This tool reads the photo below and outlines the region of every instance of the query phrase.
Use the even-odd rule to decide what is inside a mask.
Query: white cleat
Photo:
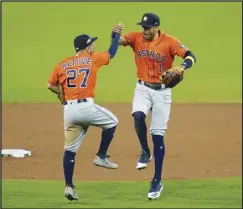
[[[152,156],[148,159],[147,163],[142,162],[144,163],[138,161],[136,167],[136,169],[141,170],[146,168],[149,161],[150,162],[152,160]]]
[[[140,157],[139,161],[137,162],[136,169],[141,170],[141,169],[145,169],[147,167],[148,161],[149,163],[152,159],[152,155],[150,154],[148,154],[144,151],[142,151]]]
[[[155,200],[160,197],[160,195],[163,189],[163,185],[161,181],[160,182],[156,182],[152,181],[151,184],[150,191],[149,189],[148,195],[148,199],[151,200]]]
[[[80,199],[79,198],[74,188],[71,187],[67,185],[65,188],[64,194],[67,199],[71,201],[76,200]]]
[[[103,159],[98,156],[96,156],[95,160],[92,162],[97,166],[103,167],[111,169],[117,169],[118,167],[118,165],[109,160],[107,157]]]

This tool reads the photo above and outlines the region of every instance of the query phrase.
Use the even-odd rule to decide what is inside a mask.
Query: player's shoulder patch
[[[179,47],[183,49],[184,49],[188,48],[186,46],[179,42]]]

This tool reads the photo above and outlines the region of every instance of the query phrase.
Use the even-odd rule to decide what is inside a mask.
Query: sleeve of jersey
[[[96,63],[98,66],[99,67],[103,66],[104,65],[108,65],[110,61],[110,55],[108,51],[106,52],[97,52],[94,54],[96,62]]]
[[[189,51],[189,49],[185,46],[178,40],[175,38],[173,38],[172,41],[172,54],[175,55],[179,56],[183,58],[184,58],[184,56],[187,51]]]
[[[58,68],[56,67],[52,72],[48,80],[48,84],[49,83],[52,85],[56,85],[58,81]]]
[[[132,33],[128,33],[123,36],[126,38],[128,44],[127,45],[131,46],[133,48],[135,46],[135,42],[138,34],[137,32],[130,32]]]

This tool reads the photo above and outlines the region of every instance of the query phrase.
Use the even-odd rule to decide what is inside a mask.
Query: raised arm
[[[111,36],[111,40],[113,40],[113,39],[117,33],[120,34],[122,34],[122,32],[124,28],[124,26],[120,23],[116,25],[115,26],[112,32]],[[119,41],[119,45],[126,46],[128,45],[128,42],[124,35],[121,35]]]
[[[128,45],[128,42],[124,35],[121,35],[119,42],[119,45],[126,46]]]
[[[111,39],[111,44],[108,50],[108,51],[110,55],[110,59],[112,59],[115,55],[118,49],[118,45],[120,44],[121,36],[123,29],[124,28],[122,24],[120,23],[118,24],[117,24],[114,28],[112,32]]]
[[[177,68],[182,72],[187,69],[192,67],[196,62],[196,58],[192,51],[182,44],[179,40],[174,37],[171,37],[170,42],[171,40],[171,46],[170,50],[172,55],[182,57],[180,58],[184,59],[182,64]]]
[[[184,60],[182,64],[180,65],[184,66],[184,70],[185,69],[191,68],[194,64],[195,62],[196,64],[196,58],[194,54],[193,55],[192,50],[191,52],[190,50],[186,52],[183,57]]]
[[[108,50],[108,51],[110,55],[110,59],[112,59],[115,55],[118,49],[118,46],[121,34],[117,34],[119,33],[115,34],[114,39],[113,37],[112,42]]]

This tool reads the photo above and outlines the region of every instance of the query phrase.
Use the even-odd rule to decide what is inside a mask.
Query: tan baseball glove
[[[184,71],[183,67],[177,67],[170,69],[164,72],[160,78],[161,79],[161,83],[165,85],[165,88],[172,88],[179,84],[183,79],[184,77]]]

